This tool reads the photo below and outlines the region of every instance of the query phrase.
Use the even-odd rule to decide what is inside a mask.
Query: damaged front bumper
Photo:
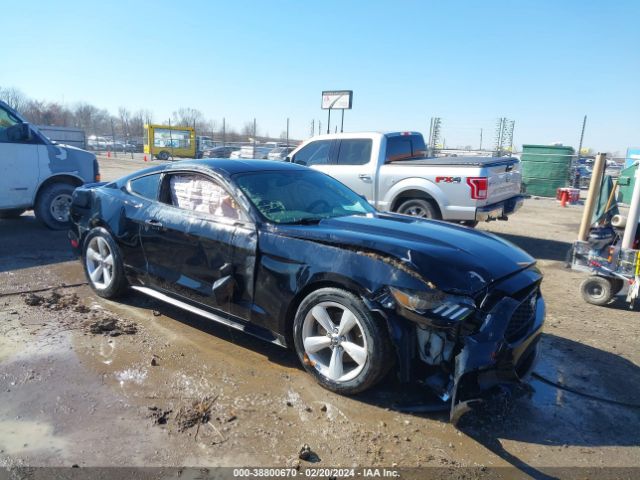
[[[417,359],[418,355],[412,345],[422,349],[416,319],[391,309],[384,311],[390,336],[396,350],[399,380],[407,382],[417,380],[427,386],[444,402],[450,402],[450,420],[455,424],[470,409],[486,400],[497,387],[520,384],[524,381],[534,365],[545,316],[545,303],[538,286],[525,288],[529,293],[522,297],[505,295],[483,314],[482,322],[475,333],[457,336],[455,352],[450,356],[444,355],[444,363],[439,366],[433,363],[428,365]],[[514,281],[514,288],[522,288],[520,281],[539,278],[532,274],[527,274]],[[426,411],[427,405],[417,405],[403,409],[409,411]],[[432,330],[442,336],[445,329],[435,325]],[[429,368],[426,378],[418,365]],[[380,314],[382,309],[376,309]]]
[[[451,397],[450,421],[456,424],[463,415],[474,406],[484,401],[489,391],[498,386],[519,384],[530,372],[534,365],[545,316],[545,301],[537,291],[532,297],[521,302],[509,297],[504,298],[488,313],[482,326],[477,334],[465,337],[463,348],[455,358],[455,367]],[[533,314],[529,322],[517,337],[509,340],[509,325],[517,315],[519,307],[526,306],[524,302],[528,302]]]

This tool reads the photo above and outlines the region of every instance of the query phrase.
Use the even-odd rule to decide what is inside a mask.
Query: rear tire
[[[419,199],[410,199],[402,202],[396,211],[402,214],[414,216],[421,218],[434,219],[441,219],[441,215],[436,205],[431,200]]]
[[[580,288],[583,299],[588,303],[595,305],[602,306],[608,304],[615,294],[611,280],[607,278],[598,276],[591,276],[582,281]]]
[[[10,209],[12,210],[8,210],[0,211],[0,219],[14,219],[19,217],[27,210],[23,209]]]
[[[309,294],[301,303],[296,314],[293,327],[294,344],[299,358],[303,366],[316,380],[323,387],[333,392],[345,395],[353,395],[368,389],[380,381],[388,371],[393,362],[392,348],[386,330],[367,308],[362,300],[352,293],[336,288],[321,288]]]
[[[169,159],[170,156],[169,152],[165,151],[162,151],[158,153],[156,157],[160,160],[161,160],[165,161]]]
[[[87,281],[96,294],[104,298],[111,299],[119,297],[127,290],[128,284],[124,272],[123,262],[117,245],[108,231],[101,227],[96,227],[88,233],[83,243],[82,252],[82,261]]]
[[[53,230],[61,230],[68,229],[71,225],[69,213],[72,199],[72,194],[76,187],[66,183],[55,183],[45,187],[38,195],[34,211],[36,218],[47,227]]]

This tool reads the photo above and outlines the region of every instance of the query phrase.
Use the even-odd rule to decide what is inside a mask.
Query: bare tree
[[[120,122],[120,126],[122,134],[128,136],[130,135],[131,114],[126,108],[121,106],[118,111]]]
[[[197,128],[204,123],[204,118],[203,114],[199,110],[191,108],[181,108],[173,112],[172,121],[175,125],[182,126],[188,126]]]
[[[7,103],[9,106],[17,111],[22,113],[26,107],[30,100],[19,89],[12,87],[4,88],[0,87],[0,99]]]
[[[255,132],[254,131],[254,121],[248,121],[244,123],[241,133],[244,136],[248,138],[253,138],[254,136],[258,137],[258,128],[256,123]]]

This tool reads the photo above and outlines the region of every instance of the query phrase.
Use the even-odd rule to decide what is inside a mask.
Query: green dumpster
[[[637,165],[631,165],[621,171],[618,180],[619,189],[618,192],[618,197],[617,199],[619,203],[629,204],[631,199],[635,183],[635,176]]]
[[[548,197],[555,197],[557,189],[568,185],[571,162],[574,154],[574,147],[553,145],[523,145],[523,152],[521,158],[523,192],[530,195]]]

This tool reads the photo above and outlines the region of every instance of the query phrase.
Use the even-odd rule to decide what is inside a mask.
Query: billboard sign
[[[339,109],[343,110],[352,108],[352,103],[353,91],[349,90],[342,91],[322,91],[322,109]]]

